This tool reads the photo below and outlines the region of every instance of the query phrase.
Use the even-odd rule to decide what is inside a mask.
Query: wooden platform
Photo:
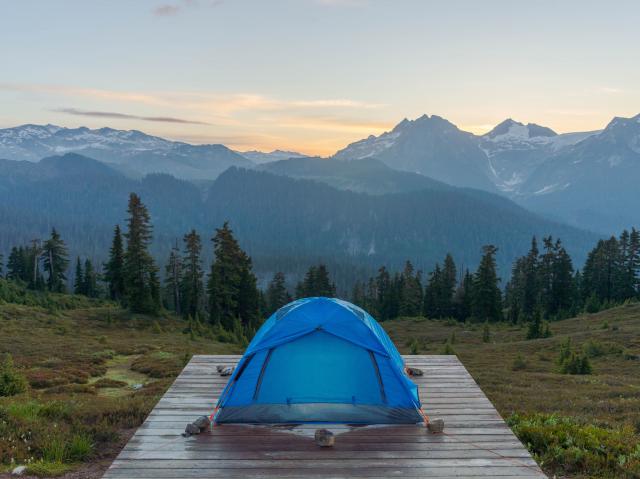
[[[416,379],[425,411],[429,416],[445,418],[445,434],[433,435],[422,426],[407,426],[329,427],[337,434],[335,448],[318,448],[312,436],[319,426],[299,426],[293,429],[258,426],[216,426],[212,431],[187,438],[180,437],[185,425],[202,415],[211,413],[215,403],[228,378],[221,378],[216,371],[217,364],[234,365],[240,356],[194,356],[111,466],[104,477],[109,479],[138,478],[323,478],[440,478],[459,477],[540,478],[545,476],[527,451],[511,431],[456,356],[405,356],[407,365],[421,368],[425,375]]]

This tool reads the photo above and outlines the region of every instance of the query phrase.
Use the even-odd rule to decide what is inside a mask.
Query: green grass
[[[451,321],[415,318],[386,321],[383,325],[403,354],[436,354],[453,350],[503,416],[532,417],[538,414],[551,415],[584,427],[596,427],[604,435],[608,433],[615,437],[623,431],[631,449],[635,450],[640,440],[640,304],[634,303],[609,310],[551,323],[552,338],[526,340],[527,326],[504,324],[491,324],[488,343],[484,324],[455,323]],[[540,429],[548,434],[546,445],[549,452],[532,450],[547,462],[543,464],[548,473],[558,471],[573,477],[623,477],[618,469],[595,467],[593,461],[585,460],[580,467],[560,467],[564,454],[569,459],[571,452],[557,450],[550,428],[545,426]],[[589,358],[591,374],[563,374],[558,363],[560,352],[570,337],[572,352]],[[615,460],[626,461],[628,450],[624,453],[612,449]],[[637,463],[628,458],[626,468],[640,474]],[[560,459],[549,462],[547,453],[557,451]],[[427,412],[429,408],[429,396],[420,398]],[[451,336],[455,332],[455,344],[451,345]],[[520,436],[526,444],[527,436]],[[579,455],[587,452],[572,451]]]
[[[640,445],[635,431],[629,427],[608,428],[579,422],[573,419],[554,415],[535,414],[527,416],[513,415],[509,418],[508,423],[520,439],[527,445],[539,464],[551,471],[565,475],[587,475],[591,477],[605,477],[609,478],[636,477],[640,472]]]
[[[28,380],[27,390],[15,396],[0,398],[0,472],[16,464],[29,464],[29,473],[47,478],[65,474],[70,468],[95,468],[87,476],[100,477],[94,466],[114,458],[131,430],[138,427],[192,354],[241,354],[240,346],[216,341],[209,330],[193,337],[184,333],[187,324],[178,318],[132,315],[109,304],[82,304],[76,309],[56,309],[20,304],[0,304],[0,351],[11,353],[16,371]],[[630,304],[618,308],[550,324],[552,337],[526,341],[527,327],[518,325],[499,325],[461,324],[451,320],[401,319],[382,323],[403,354],[439,354],[447,351],[457,354],[478,383],[547,471],[570,477],[621,477],[638,467],[637,448],[640,430],[640,304]],[[572,352],[588,357],[593,373],[584,375],[561,374],[558,362],[561,348],[570,337]],[[428,413],[429,396],[421,398]],[[145,385],[137,391],[132,387],[136,383]]]
[[[0,470],[9,470],[19,464],[26,464],[30,474],[46,477],[60,476],[72,469],[86,467],[97,461],[107,462],[115,456],[128,432],[138,427],[192,354],[222,354],[241,353],[239,347],[198,336],[191,338],[183,332],[187,323],[173,316],[155,317],[132,315],[109,304],[89,305],[82,303],[79,309],[62,309],[52,312],[50,308],[20,304],[0,304],[0,351],[11,353],[14,361],[14,370],[27,379],[27,390],[12,397],[0,397]],[[87,476],[100,477],[101,471],[92,471]],[[138,384],[144,385],[141,389],[133,389]]]

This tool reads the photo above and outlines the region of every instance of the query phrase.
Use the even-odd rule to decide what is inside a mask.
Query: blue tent
[[[421,421],[420,403],[416,386],[405,373],[403,360],[385,331],[368,313],[351,303],[334,298],[314,297],[297,300],[283,307],[271,316],[258,331],[236,368],[218,402],[214,421],[218,423],[301,423],[318,422],[360,424],[414,423]]]

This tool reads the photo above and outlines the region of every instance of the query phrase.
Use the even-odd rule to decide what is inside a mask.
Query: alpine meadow
[[[640,478],[640,124],[639,3],[630,0],[513,2],[345,0],[115,0],[111,2],[0,0],[0,470],[0,478],[386,478]]]

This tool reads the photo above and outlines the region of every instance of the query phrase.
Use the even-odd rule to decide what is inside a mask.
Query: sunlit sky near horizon
[[[221,143],[239,150],[279,148],[326,156],[358,139],[388,130],[401,120],[435,113],[474,133],[484,133],[507,117],[548,126],[559,132],[601,129],[614,117],[640,114],[640,4],[637,0],[603,1],[564,1],[296,0],[100,0],[0,0],[0,128],[29,123],[132,129],[194,143]]]

